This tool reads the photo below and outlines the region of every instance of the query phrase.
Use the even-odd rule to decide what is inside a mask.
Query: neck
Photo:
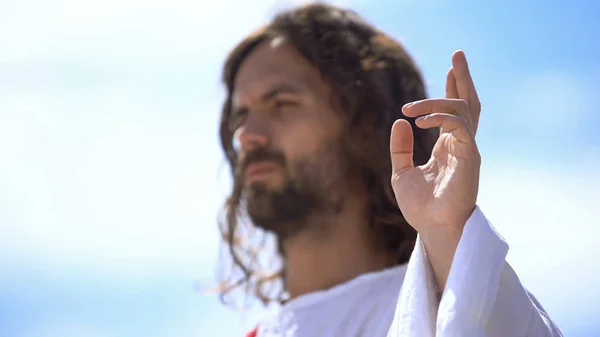
[[[395,264],[396,259],[375,244],[366,216],[359,216],[365,212],[356,213],[360,208],[361,203],[348,201],[342,211],[333,217],[312,220],[318,222],[306,227],[317,230],[309,230],[286,240],[283,246],[285,253],[285,286],[292,299],[307,293],[327,289],[350,280],[362,274],[384,269]]]

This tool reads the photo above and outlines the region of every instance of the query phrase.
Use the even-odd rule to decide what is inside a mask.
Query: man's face
[[[312,215],[334,211],[339,206],[340,196],[334,193],[339,190],[338,178],[344,175],[345,163],[341,154],[339,140],[341,125],[340,117],[332,108],[332,91],[316,69],[297,52],[295,48],[279,39],[275,39],[258,45],[241,65],[236,77],[232,97],[232,122],[235,128],[235,140],[239,145],[238,152],[239,156],[236,179],[241,186],[247,212],[253,223],[282,237],[293,235],[302,230]]]

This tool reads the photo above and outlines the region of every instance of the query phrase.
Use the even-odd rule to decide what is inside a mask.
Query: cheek
[[[290,143],[290,148],[286,149],[286,155],[288,174],[294,178],[310,178],[319,180],[321,183],[325,183],[333,177],[345,176],[344,172],[347,168],[346,161],[340,150],[339,143],[331,138],[324,138],[319,139],[311,137],[307,137],[302,141],[298,141],[294,143]]]
[[[284,153],[288,161],[293,161],[296,159],[300,159],[309,158],[319,150],[322,146],[326,137],[321,130],[320,130],[313,125],[309,126],[297,125],[292,128],[282,131],[278,138],[278,146]]]

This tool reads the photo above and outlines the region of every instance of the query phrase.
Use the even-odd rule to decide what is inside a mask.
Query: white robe
[[[439,301],[436,291],[436,283],[425,251],[419,237],[408,264],[373,273],[365,274],[330,289],[303,295],[285,304],[276,315],[260,323],[257,330],[257,337],[434,337],[506,337],[557,337],[563,335],[541,306],[525,288],[505,259],[509,247],[477,207],[467,222],[456,251],[444,293]]]
[[[527,291],[505,259],[509,246],[502,237],[497,233],[478,207],[477,207],[466,224],[455,254],[445,290],[438,304],[434,277],[422,243],[419,239],[409,263],[397,305],[394,320],[388,334],[389,337],[419,336],[424,337],[452,337],[456,336],[481,337],[485,336],[494,337],[507,336],[522,337],[562,336],[560,331],[534,297]]]

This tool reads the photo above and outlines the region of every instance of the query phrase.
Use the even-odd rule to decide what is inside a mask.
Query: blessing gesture
[[[463,227],[475,208],[478,190],[481,158],[475,139],[481,108],[477,93],[470,74],[465,54],[461,51],[456,51],[452,58],[452,67],[448,72],[446,84],[446,97],[421,100],[406,104],[403,108],[403,113],[408,117],[418,117],[415,124],[422,129],[440,127],[440,135],[434,147],[430,160],[424,165],[415,167],[413,161],[413,133],[409,123],[402,119],[396,121],[392,128],[390,144],[391,159],[393,168],[392,185],[398,205],[409,224],[423,236],[439,231],[460,233]]]

